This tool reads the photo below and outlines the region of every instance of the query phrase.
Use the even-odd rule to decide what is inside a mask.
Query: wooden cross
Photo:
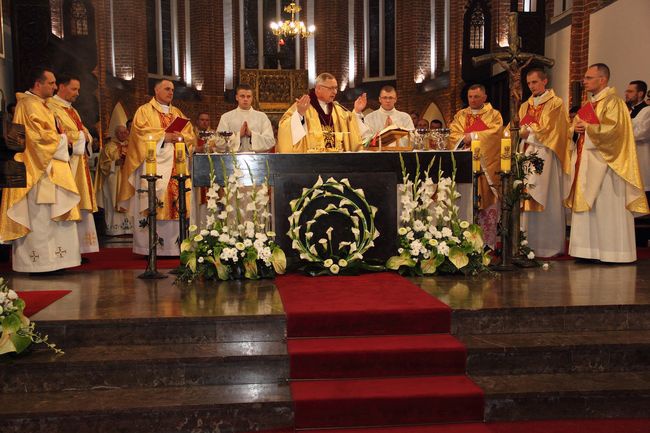
[[[495,62],[504,68],[509,74],[510,104],[510,136],[512,145],[510,151],[511,159],[514,154],[513,150],[519,148],[519,132],[520,128],[519,109],[521,104],[522,94],[521,71],[534,60],[550,68],[554,65],[554,60],[537,54],[520,52],[521,39],[518,33],[518,12],[509,12],[508,17],[508,48],[499,52],[486,54],[471,58],[475,67],[490,62]],[[502,269],[507,270],[511,267],[510,262],[512,258],[518,259],[513,261],[520,266],[525,266],[525,259],[520,257],[519,251],[520,247],[520,202],[509,203],[507,199],[511,194],[513,187],[514,177],[509,174],[502,174],[502,198],[501,215]]]
[[[475,67],[490,62],[495,62],[504,68],[509,74],[511,132],[516,128],[517,139],[511,134],[513,144],[518,143],[519,119],[518,114],[522,96],[521,71],[527,67],[534,60],[548,67],[554,66],[554,60],[537,54],[522,52],[520,51],[521,39],[518,33],[518,16],[517,12],[510,12],[508,16],[508,49],[471,58]]]

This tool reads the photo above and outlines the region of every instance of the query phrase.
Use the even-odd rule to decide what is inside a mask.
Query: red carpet
[[[418,287],[396,274],[383,273],[348,277],[310,277],[298,275],[279,276],[276,280],[287,315],[287,332],[290,337],[312,337],[335,336],[412,334],[449,332],[451,314],[451,310],[448,306],[427,294]]]
[[[291,363],[291,389],[294,402],[296,428],[323,428],[421,424],[428,423],[480,421],[483,416],[483,393],[465,374],[465,347],[448,333],[450,328],[451,311],[449,307],[424,292],[406,279],[395,274],[382,273],[350,277],[309,277],[294,275],[278,277],[276,281],[287,316],[288,349]]]
[[[100,252],[84,254],[82,256],[90,261],[78,267],[70,268],[70,271],[84,271],[103,270],[126,269],[140,269],[145,270],[147,266],[146,256],[137,255],[133,253],[131,248],[100,248]],[[170,269],[178,267],[180,264],[179,258],[158,258],[157,265],[158,269]],[[0,272],[8,272],[12,270],[11,263],[0,263]]]
[[[71,290],[52,290],[48,291],[27,291],[17,292],[19,297],[24,300],[26,306],[24,312],[24,316],[30,317],[64,296],[71,292]]]

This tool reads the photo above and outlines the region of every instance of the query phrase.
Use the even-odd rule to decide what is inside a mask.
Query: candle
[[[176,172],[177,175],[187,175],[187,168],[185,148],[185,143],[182,141],[183,139],[179,137],[178,141],[175,144],[175,158],[174,160]]]
[[[156,162],[156,142],[152,136],[148,136],[146,142],[145,167],[145,175],[155,176],[157,171]]]
[[[481,157],[480,142],[476,133],[472,133],[471,138],[472,138],[471,142],[472,164],[472,172],[476,173],[481,171],[481,167],[480,158]]]
[[[511,147],[511,141],[509,131],[506,130],[504,133],[504,137],[501,140],[501,150],[500,155],[501,153],[500,167],[502,172],[507,173],[511,172],[511,160],[512,156]]]

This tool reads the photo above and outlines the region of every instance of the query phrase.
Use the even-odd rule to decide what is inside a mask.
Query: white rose
[[[545,262],[542,267],[544,271],[545,270],[548,270],[549,268],[549,263],[547,262]]]
[[[219,235],[219,231],[215,230],[211,230],[210,233],[210,235],[214,237],[218,237]]]
[[[200,235],[203,236],[208,236],[210,233],[211,232],[205,229],[203,229],[200,231]]]
[[[199,257],[197,261],[199,262],[197,263],[203,263],[204,261],[204,257]]]
[[[528,253],[527,257],[529,260],[533,260],[535,257],[535,255],[533,251],[532,251]]]

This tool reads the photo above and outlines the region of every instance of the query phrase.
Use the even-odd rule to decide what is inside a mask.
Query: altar
[[[420,173],[424,173],[431,161],[435,158],[430,174],[433,180],[437,180],[439,167],[443,172],[443,176],[451,176],[455,162],[457,189],[462,196],[458,203],[460,218],[472,221],[472,186],[471,151],[418,151],[414,152],[373,152],[282,154],[194,154],[192,162],[192,178],[194,187],[210,186],[210,158],[214,168],[217,183],[224,184],[223,162],[226,168],[226,176],[233,172],[234,158],[244,174],[240,181],[244,185],[260,184],[268,175],[268,182],[272,190],[272,211],[273,229],[277,235],[277,242],[288,255],[292,254],[291,241],[286,234],[289,228],[288,218],[291,213],[289,202],[302,194],[303,188],[312,187],[320,175],[324,180],[330,177],[337,179],[348,178],[353,188],[362,188],[369,204],[377,207],[376,225],[381,234],[375,243],[375,247],[369,253],[369,257],[386,258],[396,251],[399,205],[397,187],[402,181],[402,166],[400,155],[412,180],[419,162]]]

